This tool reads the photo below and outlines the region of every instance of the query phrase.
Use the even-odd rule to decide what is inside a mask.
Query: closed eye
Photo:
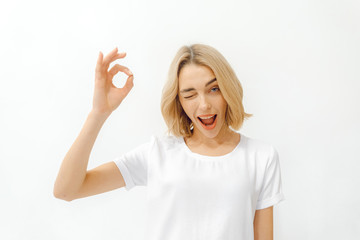
[[[219,91],[221,90],[217,87],[214,87],[210,89],[212,90],[210,91],[215,92]],[[192,96],[183,97],[186,99],[193,97],[195,95],[190,95]]]

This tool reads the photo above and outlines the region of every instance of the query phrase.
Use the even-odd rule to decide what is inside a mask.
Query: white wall
[[[103,194],[68,202],[53,198],[53,185],[62,160],[80,131],[92,104],[95,63],[99,52],[108,53],[116,46],[129,55],[118,63],[129,67],[135,75],[134,87],[128,96],[103,126],[90,156],[89,169],[109,161],[166,130],[160,111],[160,96],[170,62],[179,48],[184,44],[205,43],[217,48],[228,60],[236,72],[243,86],[245,111],[255,114],[240,131],[246,135],[273,143],[279,152],[285,201],[274,208],[274,237],[279,240],[336,239],[359,239],[360,233],[359,185],[360,113],[359,81],[360,47],[360,1],[311,0],[239,1],[134,1],[0,1],[0,110],[0,239],[141,239],[145,227],[146,187],[137,187],[128,193],[124,188]],[[115,76],[115,84],[122,87],[125,75]]]

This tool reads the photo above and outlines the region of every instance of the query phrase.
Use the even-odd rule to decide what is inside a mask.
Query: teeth
[[[214,114],[213,116],[207,117],[200,117],[198,118],[205,119],[209,119],[215,116]]]

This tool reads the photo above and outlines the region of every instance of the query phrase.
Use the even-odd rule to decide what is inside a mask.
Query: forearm
[[[62,163],[56,180],[54,186],[54,194],[57,198],[66,199],[70,199],[72,194],[76,193],[80,188],[86,176],[87,168],[90,155],[92,149],[95,141],[102,127],[108,116],[109,115],[102,115],[90,112],[79,134],[69,150],[65,156]]]
[[[267,208],[259,210],[256,210],[254,220],[254,240],[273,240],[273,206]]]

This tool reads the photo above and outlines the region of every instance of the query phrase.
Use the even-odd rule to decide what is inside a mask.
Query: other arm
[[[254,240],[273,240],[273,206],[264,209],[256,210],[254,220]]]

